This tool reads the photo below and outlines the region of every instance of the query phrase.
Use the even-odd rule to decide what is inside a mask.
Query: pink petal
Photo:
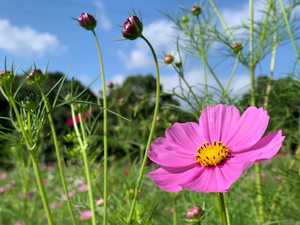
[[[267,127],[269,118],[266,111],[263,110],[263,108],[249,107],[243,114],[236,125],[235,124],[235,129],[231,130],[226,139],[223,140],[224,144],[225,144],[234,152],[238,152],[243,151],[251,147],[258,142],[264,133]]]
[[[156,141],[152,142],[149,149],[148,156],[151,160],[160,165],[168,167],[185,167],[195,162],[195,156],[196,150],[190,153],[187,153],[183,151],[181,151],[182,147],[170,146],[167,141],[166,138],[159,137]]]
[[[185,189],[200,192],[206,193],[215,192],[222,192],[220,193],[228,192],[231,186],[241,175],[243,170],[243,166],[239,164],[236,164],[227,162],[223,164],[224,165],[213,167],[202,167],[205,168],[205,169],[203,173],[193,181],[189,183],[181,185],[183,189]]]
[[[214,107],[206,107],[203,111],[200,117],[200,121],[199,121],[201,129],[201,134],[205,135],[205,139],[212,144],[214,140],[219,141],[224,141],[236,125],[240,117],[240,115],[238,109],[233,106],[227,106],[219,104],[220,105],[218,105]]]
[[[192,122],[189,122],[185,123],[176,123],[171,127],[169,127],[166,131],[166,138],[169,145],[176,146],[181,150],[191,154],[195,154],[197,149],[205,140],[203,136],[200,132],[200,126],[196,123]]]
[[[173,168],[163,167],[149,173],[148,175],[159,188],[164,191],[171,192],[177,192],[182,190],[183,188],[178,184],[183,184],[191,182],[203,172],[203,167],[198,167],[196,162],[195,164],[182,168]]]
[[[256,143],[254,146],[247,150],[243,152],[234,153],[233,156],[234,157],[232,160],[237,163],[243,163],[244,165],[244,170],[247,169],[252,166],[252,164],[256,162],[260,162],[268,159],[272,157],[278,152],[282,145],[282,143],[285,137],[282,134],[281,130],[274,132],[266,136]]]

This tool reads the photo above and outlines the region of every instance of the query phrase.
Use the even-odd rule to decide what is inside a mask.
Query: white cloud
[[[95,7],[96,6],[98,10],[98,15],[97,22],[100,26],[102,28],[105,30],[109,30],[112,26],[112,23],[107,16],[105,12],[105,5],[99,0],[95,0],[94,3]]]
[[[143,31],[143,35],[147,38],[153,47],[157,54],[161,54],[163,52],[170,52],[172,49],[173,53],[176,47],[174,39],[178,33],[173,27],[173,23],[163,19],[155,21],[154,22],[144,27]],[[124,63],[125,69],[149,68],[153,67],[153,59],[150,51],[144,40],[139,39],[135,41],[135,48],[129,52],[121,51],[118,52],[119,57]]]
[[[27,58],[36,57],[43,57],[47,53],[58,53],[62,51],[66,50],[66,46],[61,45],[57,37],[54,35],[47,33],[39,33],[35,30],[28,26],[22,27],[22,28],[14,26],[7,20],[0,19],[0,48],[1,48],[10,53],[15,55],[20,56]]]
[[[113,76],[112,82],[115,84],[119,85],[123,85],[121,84],[123,83],[125,79],[125,75],[121,74],[116,74],[118,75]]]

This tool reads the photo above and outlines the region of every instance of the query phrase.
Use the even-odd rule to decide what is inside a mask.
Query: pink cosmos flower
[[[82,118],[85,119],[86,119],[92,115],[93,111],[90,109],[89,108],[87,112],[82,114]],[[68,118],[67,120],[67,124],[70,126],[74,126],[73,120],[72,118]],[[76,115],[75,120],[76,118],[76,122],[77,124],[80,123],[80,119],[79,115]]]
[[[7,178],[7,174],[6,173],[2,173],[1,176],[1,180],[3,180]]]
[[[171,127],[166,130],[166,138],[160,137],[152,143],[149,149],[148,156],[154,162],[162,166],[162,167],[148,174],[153,181],[161,190],[171,192],[177,192],[184,189],[206,193],[213,192],[228,192],[232,184],[241,176],[243,171],[251,167],[254,163],[263,161],[272,157],[278,152],[284,139],[281,130],[272,133],[262,138],[268,124],[269,117],[266,112],[262,108],[250,107],[240,116],[238,109],[233,106],[216,105],[218,106],[205,108],[201,114],[199,124],[194,122],[180,123],[176,123]]]
[[[89,219],[92,215],[91,211],[83,211],[80,217],[80,220],[85,220]]]
[[[79,187],[78,186],[78,191],[81,192],[87,192],[89,190],[89,186],[84,184],[82,185]]]

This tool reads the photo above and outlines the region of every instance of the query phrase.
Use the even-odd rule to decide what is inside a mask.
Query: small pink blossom
[[[5,188],[4,187],[0,187],[0,196],[5,190]]]
[[[7,178],[7,174],[6,173],[2,173],[1,176],[1,180],[3,180]]]
[[[80,192],[85,192],[89,190],[89,186],[84,184],[82,185],[78,188],[79,193]]]
[[[17,221],[13,224],[16,225],[22,225],[21,222]]]
[[[80,220],[86,220],[90,218],[92,216],[92,212],[90,211],[83,211],[80,217]]]
[[[232,184],[239,179],[243,171],[251,167],[254,163],[266,160],[274,156],[279,150],[282,144],[284,137],[281,130],[272,133],[262,137],[266,130],[268,124],[269,118],[266,111],[262,108],[250,107],[241,115],[236,107],[232,106],[226,106],[220,104],[214,107],[206,107],[203,111],[200,117],[199,123],[190,122],[184,123],[176,123],[171,127],[166,130],[166,138],[160,137],[152,143],[149,149],[148,156],[152,161],[162,166],[162,167],[148,174],[153,181],[161,190],[169,192],[177,192],[183,189],[207,193],[212,192],[228,192]]]
[[[99,207],[103,205],[104,201],[103,198],[99,198],[101,199],[97,200],[97,204]]]
[[[80,179],[77,181],[79,185],[85,184],[85,181]]]
[[[124,101],[126,99],[123,97],[122,97],[118,100],[121,105]]]
[[[48,179],[42,179],[42,181],[44,184],[48,183]]]
[[[69,192],[68,195],[70,198],[75,194],[75,191],[73,190]],[[62,200],[67,200],[67,198],[64,194],[62,197]]]

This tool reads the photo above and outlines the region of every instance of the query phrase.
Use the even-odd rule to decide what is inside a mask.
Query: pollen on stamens
[[[214,140],[212,145],[209,144],[209,142],[203,142],[203,144],[197,148],[197,154],[195,154],[195,161],[199,162],[201,166],[216,166],[222,164],[222,163],[226,158],[230,157],[230,151],[227,146],[223,144],[223,142],[218,141]]]

